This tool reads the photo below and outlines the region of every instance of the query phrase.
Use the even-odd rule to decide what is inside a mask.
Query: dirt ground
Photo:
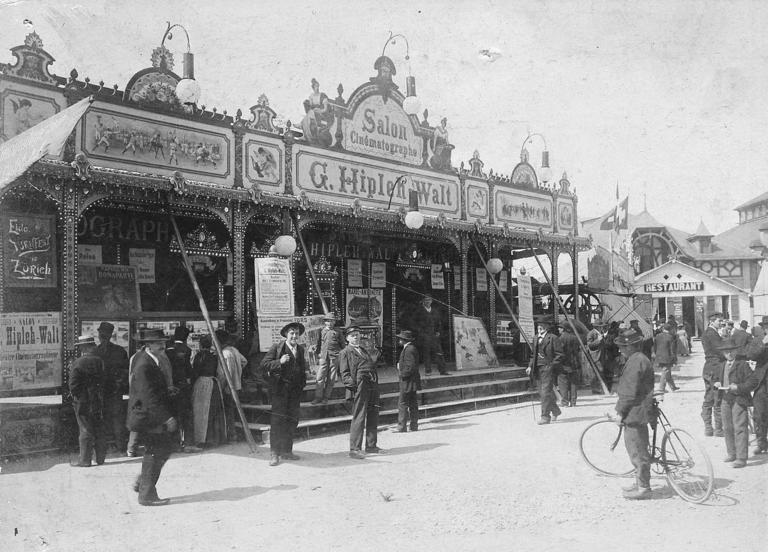
[[[69,468],[67,455],[4,464],[0,480],[0,551],[45,551],[256,550],[494,550],[635,550],[764,551],[768,541],[768,455],[750,459],[746,469],[737,470],[722,462],[726,449],[722,438],[705,438],[699,414],[702,394],[700,344],[676,375],[682,391],[666,395],[663,407],[673,424],[688,430],[704,444],[713,461],[716,479],[715,495],[702,506],[681,501],[662,477],[653,477],[653,500],[634,502],[623,500],[620,489],[629,480],[601,477],[589,469],[578,454],[578,438],[585,425],[613,407],[616,398],[586,395],[555,424],[537,427],[538,402],[423,421],[418,433],[394,434],[381,427],[378,442],[387,454],[370,456],[363,461],[347,458],[348,435],[337,435],[297,443],[295,450],[302,460],[268,467],[269,451],[263,446],[253,455],[244,442],[197,454],[175,454],[163,470],[158,486],[159,496],[172,498],[169,506],[152,508],[139,506],[131,485],[140,467],[140,458],[110,457],[104,466],[85,469]]]

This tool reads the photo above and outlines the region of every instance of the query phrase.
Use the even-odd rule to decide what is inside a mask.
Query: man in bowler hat
[[[410,419],[410,431],[418,431],[418,417],[419,419],[417,392],[422,388],[418,365],[419,353],[414,343],[415,337],[412,331],[404,330],[396,336],[399,344],[402,348],[397,365],[399,379],[398,419],[397,428],[392,432],[401,433],[407,432],[407,424]]]
[[[538,337],[534,342],[531,360],[526,372],[530,376],[538,380],[541,405],[541,417],[537,424],[544,425],[555,421],[562,412],[557,404],[554,388],[562,361],[563,355],[559,339],[555,332],[556,324],[553,316],[547,315],[538,318]]]
[[[176,446],[178,425],[173,413],[173,405],[166,378],[160,368],[159,354],[164,351],[166,337],[161,329],[142,329],[133,339],[145,347],[136,353],[132,362],[132,377],[128,410],[128,428],[141,434],[145,447],[140,475],[134,488],[138,493],[139,504],[146,506],[161,506],[169,503],[169,499],[160,499],[157,494],[156,485],[163,467]]]
[[[185,326],[177,326],[174,331],[173,340],[168,342],[165,351],[171,365],[173,385],[177,391],[173,397],[175,412],[180,428],[181,438],[180,446],[183,452],[198,452],[202,451],[194,444],[194,437],[192,407],[191,397],[192,393],[192,385],[191,378],[192,374],[191,359],[192,351],[186,342],[191,330]]]
[[[101,322],[97,330],[99,344],[94,353],[104,362],[105,375],[109,383],[109,388],[105,396],[105,426],[112,429],[114,444],[118,451],[125,452],[127,444],[126,412],[123,403],[123,395],[128,393],[128,355],[124,348],[112,343],[111,339],[114,333],[114,325],[108,322]]]
[[[69,386],[73,399],[73,407],[79,430],[79,461],[70,463],[74,467],[90,467],[93,454],[98,465],[104,464],[107,446],[106,441],[104,421],[104,401],[109,385],[105,372],[103,361],[95,354],[96,344],[95,339],[91,336],[79,336],[76,346],[81,356],[74,361],[70,368]]]
[[[293,440],[299,419],[301,395],[306,382],[306,362],[304,348],[297,340],[306,330],[302,323],[292,322],[283,327],[280,332],[283,339],[272,345],[262,361],[262,366],[266,373],[270,386],[272,401],[270,439],[271,456],[269,466],[276,466],[283,460],[300,460],[293,452]]]
[[[366,454],[362,452],[363,434],[365,430],[365,453],[381,453],[382,451],[377,445],[377,434],[379,403],[378,376],[376,366],[380,352],[375,349],[369,353],[360,343],[360,337],[361,329],[357,326],[349,326],[345,331],[347,345],[341,352],[339,356],[339,367],[344,385],[353,398],[352,419],[350,429],[350,448],[349,457],[357,459],[364,459]]]

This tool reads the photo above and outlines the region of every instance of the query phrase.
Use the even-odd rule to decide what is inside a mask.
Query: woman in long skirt
[[[193,392],[192,396],[194,433],[197,446],[202,447],[209,447],[218,445],[226,442],[227,429],[222,392],[217,376],[218,359],[216,353],[211,350],[212,340],[208,334],[200,338],[200,350],[193,359]]]
[[[688,342],[688,335],[683,324],[678,324],[677,333],[677,337],[678,341],[677,346],[677,352],[678,356],[688,356],[690,353]]]

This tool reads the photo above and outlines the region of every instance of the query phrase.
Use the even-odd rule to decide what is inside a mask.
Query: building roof
[[[708,230],[704,224],[703,220],[700,220],[700,223],[697,229],[688,239],[690,240],[696,237],[710,237],[714,235]]]
[[[768,192],[764,192],[758,196],[734,208],[738,211],[755,204],[758,204],[763,202],[768,201]]]

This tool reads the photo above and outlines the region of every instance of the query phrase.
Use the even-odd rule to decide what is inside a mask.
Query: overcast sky
[[[692,232],[701,218],[715,234],[738,223],[733,207],[765,191],[763,177],[768,171],[766,148],[768,73],[768,1],[664,1],[659,2],[478,0],[422,1],[379,0],[180,2],[173,0],[73,1],[0,0],[0,62],[14,61],[8,49],[21,43],[29,30],[22,21],[30,18],[46,49],[57,59],[52,72],[65,77],[73,67],[84,77],[124,87],[134,73],[150,65],[150,53],[160,42],[168,21],[182,24],[189,32],[203,104],[233,113],[240,108],[246,113],[263,92],[279,115],[298,124],[313,76],[328,95],[335,98],[337,84],[344,84],[345,97],[374,74],[373,65],[391,31],[404,34],[409,41],[411,73],[416,77],[418,94],[434,125],[447,116],[455,166],[478,150],[486,168],[508,175],[519,160],[521,144],[530,131],[546,136],[553,171],[557,177],[566,171],[579,197],[579,219],[601,215],[614,205],[617,182],[622,196],[630,194],[630,213],[642,211],[644,197],[649,211],[664,223]],[[405,90],[406,63],[404,42],[386,48],[397,67],[396,82]],[[182,32],[165,44],[176,54],[178,74],[186,44]],[[497,49],[501,55],[492,63],[478,54],[482,49]],[[538,140],[529,149],[535,163],[543,146]]]

